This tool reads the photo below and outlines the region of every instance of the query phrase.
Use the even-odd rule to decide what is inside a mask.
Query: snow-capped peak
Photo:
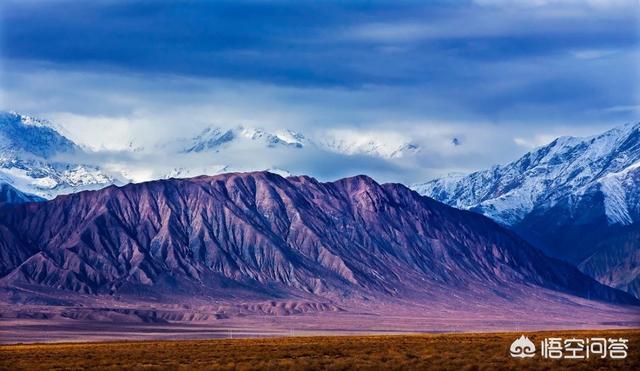
[[[233,128],[227,129],[216,127],[210,127],[206,128],[199,134],[193,138],[177,140],[178,146],[181,147],[180,152],[187,153],[212,151],[217,152],[224,148],[233,144],[248,143],[260,143],[267,147],[276,147],[280,146],[300,148],[312,142],[303,135],[292,130],[286,129],[274,132],[270,132],[263,129],[243,126],[238,126]]]
[[[262,141],[269,147],[273,147],[281,145],[301,148],[306,144],[311,143],[302,135],[292,130],[286,129],[278,131],[272,133],[262,129],[256,128],[250,128],[240,127],[239,130],[243,137],[256,141]]]
[[[42,127],[51,127],[52,124],[48,120],[42,119],[27,115],[20,115],[17,113],[13,111],[9,112],[12,114],[20,117],[20,121],[25,125],[35,126]]]
[[[49,126],[46,121],[32,118],[14,113],[0,112],[0,147],[6,156],[8,152],[15,153],[27,153],[35,156],[44,157],[49,157],[60,154],[71,153],[78,151],[80,147],[54,129]]]
[[[302,146],[311,142],[302,134],[289,129],[279,131],[275,133],[276,137],[280,140],[290,145],[297,145]]]
[[[477,210],[505,224],[514,225],[535,209],[550,208],[561,202],[566,203],[571,210],[586,196],[598,191],[603,195],[605,212],[610,223],[628,224],[640,216],[635,215],[629,202],[629,193],[638,193],[637,183],[637,164],[640,159],[640,123],[623,125],[598,135],[583,138],[573,137],[560,137],[549,144],[526,154],[512,163],[473,173],[463,177],[438,179],[412,187],[418,192],[457,207]]]
[[[392,159],[399,158],[419,151],[419,146],[403,136],[393,132],[359,132],[347,130],[330,130],[312,139],[299,132],[289,129],[283,129],[272,131],[254,127],[239,126],[229,129],[224,129],[217,127],[210,127],[205,129],[198,135],[190,139],[182,139],[182,152],[192,152],[219,151],[233,143],[244,141],[261,144],[268,148],[286,147],[291,148],[297,148],[310,147],[347,155],[364,155]]]
[[[82,148],[57,131],[48,121],[39,119],[10,112],[0,112],[0,178],[9,184],[23,191],[47,198],[51,198],[59,194],[74,192],[79,190],[99,188],[117,181],[114,177],[104,172],[100,167],[82,162],[87,155]]]
[[[419,146],[404,136],[394,132],[365,132],[350,130],[330,130],[321,141],[323,147],[335,152],[351,155],[359,154],[391,159],[399,158],[419,151]]]

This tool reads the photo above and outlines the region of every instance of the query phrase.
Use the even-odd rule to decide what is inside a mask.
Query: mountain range
[[[299,149],[310,148],[334,153],[350,155],[361,155],[391,159],[406,156],[419,151],[419,146],[404,138],[395,138],[384,140],[378,137],[364,133],[353,134],[349,132],[335,131],[329,131],[320,137],[313,139],[299,132],[289,129],[276,130],[271,132],[263,129],[241,126],[237,126],[229,129],[217,127],[210,127],[206,128],[196,136],[189,138],[181,138],[165,143],[161,143],[160,147],[164,150],[181,153],[219,152],[252,143],[257,143],[263,148],[292,148]]]
[[[330,131],[313,139],[301,133],[288,129],[269,131],[263,129],[241,126],[226,128],[214,126],[208,127],[196,135],[176,138],[147,147],[130,142],[126,150],[104,150],[92,149],[73,142],[59,126],[48,121],[12,112],[0,112],[0,182],[8,183],[24,192],[31,193],[49,199],[61,194],[68,194],[83,190],[99,189],[111,184],[121,185],[131,182],[215,174],[232,171],[261,169],[289,175],[295,169],[291,159],[307,159],[330,158],[334,156],[356,156],[384,161],[397,159],[415,154],[420,150],[419,146],[403,137],[378,136],[373,134]],[[251,159],[251,166],[247,166],[247,159]]]
[[[590,303],[603,302],[634,307],[640,303],[635,297],[598,283],[569,264],[547,257],[512,232],[485,217],[471,212],[458,210],[422,196],[400,184],[380,184],[363,175],[324,184],[308,176],[283,177],[266,171],[148,182],[60,196],[50,201],[0,206],[0,298],[10,311],[37,306],[79,308],[64,316],[80,316],[79,310],[124,313],[123,305],[134,303],[139,309],[181,303],[181,314],[193,305],[210,305],[223,302],[254,314],[278,308],[280,304],[297,311],[344,311],[386,313],[394,310],[416,308],[446,316],[448,307],[482,312],[517,311],[534,317],[541,311],[567,313],[567,308],[592,311]]]
[[[628,125],[591,138],[561,138],[507,165],[461,177],[440,179],[413,187],[427,198],[399,184],[379,184],[365,175],[324,183],[308,176],[291,176],[287,169],[272,167],[270,172],[230,173],[213,176],[193,176],[233,171],[224,155],[243,151],[268,160],[273,151],[289,156],[305,156],[312,152],[396,159],[418,152],[421,148],[398,137],[385,143],[364,134],[358,139],[344,133],[334,133],[315,140],[293,130],[269,131],[239,126],[228,129],[209,127],[197,135],[158,144],[158,149],[187,166],[167,165],[166,172],[151,174],[153,181],[128,184],[135,180],[128,168],[100,161],[101,154],[73,142],[51,123],[15,113],[1,113],[0,124],[0,303],[27,305],[107,305],[123,300],[133,303],[228,302],[248,308],[243,303],[276,299],[288,307],[328,310],[394,305],[406,306],[497,308],[509,303],[524,312],[528,306],[566,312],[567,308],[585,308],[580,300],[636,305],[638,300],[608,285],[638,295],[638,137],[638,125]],[[110,156],[145,156],[147,148],[139,148]],[[457,210],[439,201],[470,211]]]
[[[86,163],[82,160],[91,156],[87,151],[61,134],[47,121],[8,112],[0,112],[0,182],[9,184],[21,191],[37,195],[46,198],[51,198],[58,194],[69,193],[87,189],[98,189],[110,184],[121,183],[117,177],[104,171],[98,166]]]
[[[636,263],[640,252],[640,241],[638,232],[640,217],[640,124],[629,124],[586,138],[562,137],[525,155],[513,162],[462,176],[445,177],[412,187],[418,192],[453,206],[483,214],[510,228],[549,255],[568,261],[599,280],[638,295],[640,271]]]

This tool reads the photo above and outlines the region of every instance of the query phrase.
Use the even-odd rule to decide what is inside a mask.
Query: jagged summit
[[[0,151],[5,158],[12,154],[16,154],[25,153],[44,158],[62,154],[72,154],[80,149],[75,143],[60,134],[55,130],[48,126],[47,122],[43,120],[38,120],[29,116],[22,116],[16,113],[4,112],[0,112]]]
[[[194,153],[232,151],[242,146],[259,144],[265,148],[284,148],[321,150],[348,155],[363,155],[390,159],[399,158],[419,151],[419,146],[403,138],[387,138],[368,133],[360,133],[356,135],[352,133],[329,133],[315,138],[311,138],[299,132],[289,129],[272,130],[243,126],[237,126],[232,128],[210,127],[206,128],[195,137],[179,139],[163,145],[164,148],[171,147],[182,153]]]
[[[21,191],[30,193],[47,198],[51,198],[57,195],[85,189],[92,189],[99,188],[117,181],[114,177],[97,166],[84,163],[83,159],[87,157],[86,151],[50,126],[49,122],[31,117],[9,112],[0,112],[0,179]]]
[[[549,209],[559,204],[566,204],[568,212],[576,213],[583,199],[599,193],[602,199],[598,206],[611,224],[629,224],[640,219],[640,209],[636,201],[638,197],[638,187],[633,186],[640,167],[640,123],[622,125],[601,134],[585,138],[571,137],[560,137],[549,144],[526,154],[512,163],[497,166],[462,177],[442,178],[412,187],[418,192],[459,208],[474,209],[504,224],[513,225],[519,222],[534,210]]]
[[[229,129],[225,129],[214,127],[210,127],[205,129],[199,134],[193,138],[178,141],[182,147],[179,151],[185,153],[196,153],[208,151],[220,151],[235,141],[247,141],[260,142],[265,146],[270,148],[280,146],[297,148],[301,148],[312,142],[303,135],[292,130],[288,129],[272,133],[261,129],[240,126]]]

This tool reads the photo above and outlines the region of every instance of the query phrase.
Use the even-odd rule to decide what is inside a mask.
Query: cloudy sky
[[[190,136],[209,126],[255,126],[267,129],[290,128],[312,136],[338,130],[353,135],[364,133],[385,138],[408,137],[423,149],[411,159],[392,162],[368,161],[347,156],[332,157],[333,164],[316,164],[328,158],[305,158],[295,169],[328,178],[359,172],[378,174],[384,180],[412,182],[454,171],[468,171],[515,159],[523,153],[560,135],[587,135],[640,119],[640,6],[638,0],[536,0],[518,1],[496,0],[408,2],[320,2],[72,1],[4,0],[0,6],[0,109],[11,110],[46,118],[62,126],[72,138],[95,148],[122,149],[132,140],[144,146],[178,136]]]

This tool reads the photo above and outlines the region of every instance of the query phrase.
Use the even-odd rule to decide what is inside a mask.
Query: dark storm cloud
[[[474,144],[467,128],[478,122],[495,131],[485,138],[507,135],[547,137],[560,122],[564,125],[563,134],[582,134],[589,125],[600,128],[638,119],[640,105],[638,60],[640,39],[637,1],[567,0],[504,1],[500,0],[407,2],[197,1],[5,1],[0,5],[1,107],[45,115],[52,113],[103,119],[116,116],[120,122],[162,122],[156,118],[183,120],[186,111],[235,124],[245,121],[283,123],[301,130],[329,126],[398,128],[408,133],[430,131],[451,125],[441,144],[447,146],[455,135],[465,143],[457,148],[483,148],[483,142]],[[438,152],[439,166],[457,168],[470,157],[488,163],[497,159],[467,154],[457,159]],[[500,156],[516,156],[513,146],[504,146]]]

